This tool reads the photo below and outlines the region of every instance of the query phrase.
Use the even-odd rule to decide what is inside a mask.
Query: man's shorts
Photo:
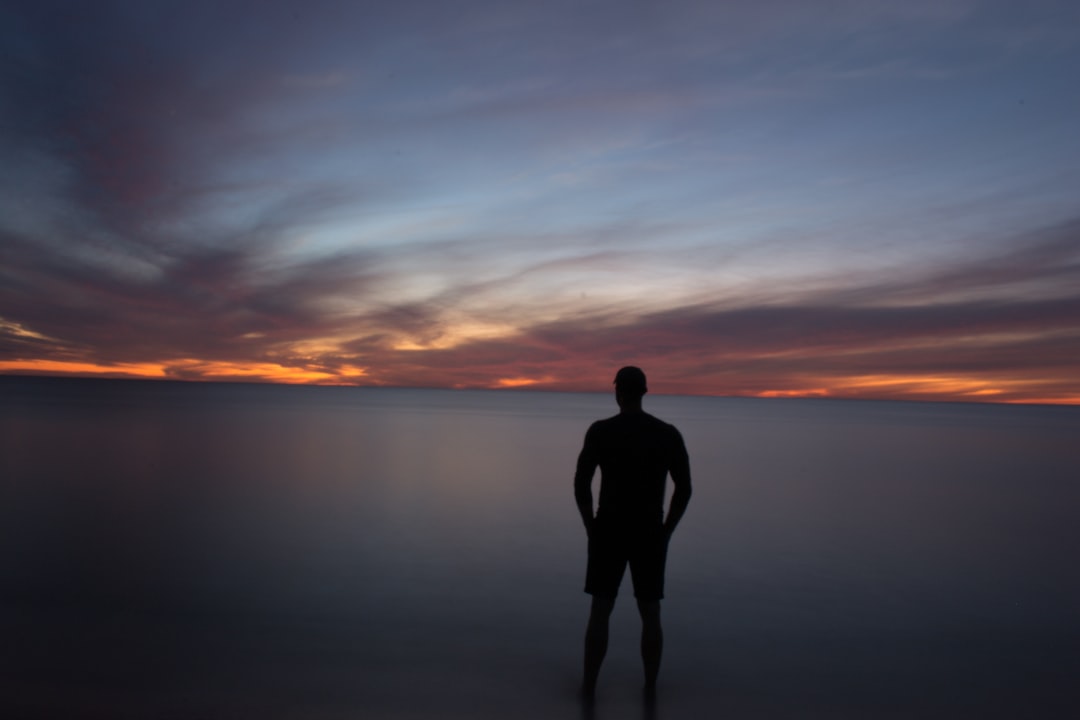
[[[594,595],[616,596],[627,566],[629,564],[635,597],[640,601],[662,600],[663,594],[667,547],[667,539],[661,525],[657,524],[643,529],[630,530],[618,528],[594,527],[589,538],[588,560],[585,592]]]

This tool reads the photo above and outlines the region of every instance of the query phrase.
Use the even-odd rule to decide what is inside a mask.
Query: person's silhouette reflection
[[[628,563],[642,624],[641,648],[647,696],[654,693],[662,651],[660,601],[663,597],[665,563],[669,539],[687,507],[691,494],[689,462],[683,439],[676,428],[643,411],[642,399],[647,390],[645,373],[637,367],[623,367],[615,377],[615,397],[621,412],[613,417],[595,422],[587,431],[575,472],[575,498],[588,535],[588,561],[585,590],[593,598],[585,639],[583,696],[588,699],[594,694],[599,671],[607,649],[609,618]],[[592,480],[597,465],[601,470],[600,494],[595,516],[593,508]],[[666,519],[663,506],[668,473],[675,485]]]

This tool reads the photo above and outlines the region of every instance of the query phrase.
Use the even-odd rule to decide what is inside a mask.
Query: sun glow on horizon
[[[38,360],[0,360],[0,372],[11,373],[21,371],[34,374],[88,375],[115,375],[136,378],[166,378],[163,365],[156,363],[131,363],[101,364],[92,362],[40,359]]]
[[[764,398],[798,398],[821,397],[827,397],[831,394],[828,388],[811,388],[809,389],[785,390],[768,390],[755,393],[754,396]]]
[[[679,386],[678,394],[772,398],[807,398],[870,399],[1060,405],[1080,406],[1080,394],[1066,390],[1057,395],[1031,380],[992,380],[960,376],[880,374],[832,378],[802,387],[761,390],[729,388],[707,378],[692,386]],[[430,382],[402,382],[354,364],[322,365],[316,362],[296,363],[206,361],[193,358],[182,358],[152,363],[103,363],[73,360],[0,360],[0,374],[18,374],[147,379],[166,379],[213,382],[239,381],[315,385],[378,385],[432,387]],[[488,381],[476,378],[459,380],[451,374],[444,379],[443,386],[453,388],[525,389],[531,388],[561,391],[585,391],[592,387],[575,372],[567,376],[514,374],[499,375]],[[606,384],[598,383],[595,389],[606,388]],[[659,381],[663,373],[658,371],[655,376]]]
[[[545,376],[540,378],[526,377],[505,377],[499,379],[491,386],[497,388],[517,388],[530,386],[540,384],[552,383],[555,379],[549,376]]]
[[[272,363],[236,363],[220,361],[205,361],[187,358],[156,363],[124,363],[108,364],[80,361],[26,360],[0,361],[0,373],[13,374],[19,373],[138,378],[175,379],[202,381],[253,380],[287,384],[322,384],[335,385],[352,384],[355,379],[368,376],[367,369],[347,364],[331,370],[315,369]]]
[[[995,380],[948,375],[876,374],[874,375],[858,375],[847,378],[836,378],[834,385],[837,390],[869,390],[900,391],[915,394],[929,394],[958,397],[987,397],[1005,394],[1010,389],[1021,389],[1030,383],[1023,380]]]

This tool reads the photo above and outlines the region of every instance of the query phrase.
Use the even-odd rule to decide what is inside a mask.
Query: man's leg
[[[638,608],[642,621],[641,652],[644,666],[646,690],[653,690],[656,684],[662,655],[663,637],[660,616],[660,600],[654,600],[646,601],[638,600]]]
[[[594,594],[588,623],[585,636],[585,655],[583,692],[586,696],[590,696],[594,693],[600,668],[606,654],[608,642],[608,633],[609,619],[615,603],[615,595]]]

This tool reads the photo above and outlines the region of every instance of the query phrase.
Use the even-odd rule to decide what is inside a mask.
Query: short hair
[[[635,393],[643,395],[647,392],[647,383],[645,374],[640,368],[633,366],[627,366],[620,369],[615,376],[614,383],[617,389],[627,392]]]

